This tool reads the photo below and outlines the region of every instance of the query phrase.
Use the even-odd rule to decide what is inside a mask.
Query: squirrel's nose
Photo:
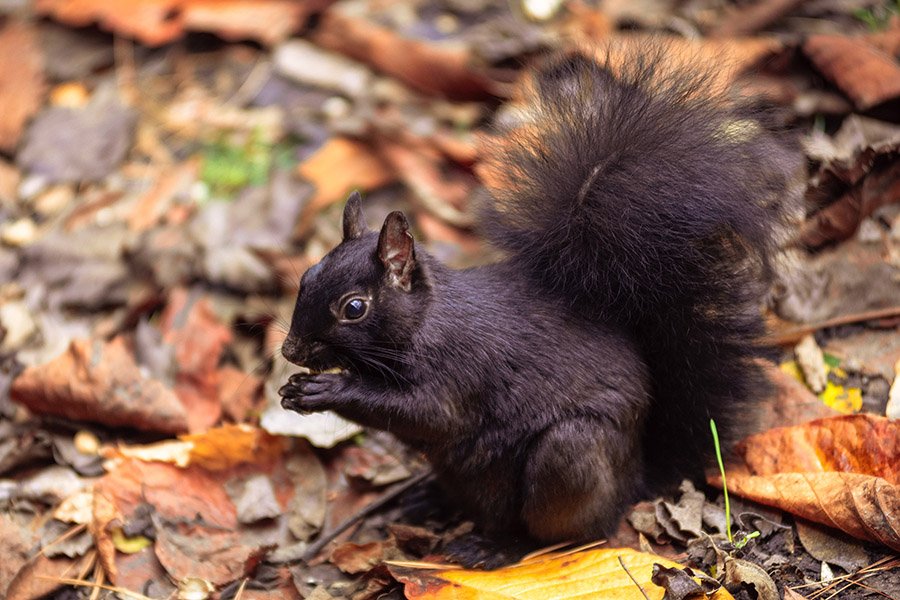
[[[301,350],[299,341],[295,338],[288,336],[282,344],[281,349],[282,356],[291,363],[297,364],[301,364],[304,358],[304,354]]]

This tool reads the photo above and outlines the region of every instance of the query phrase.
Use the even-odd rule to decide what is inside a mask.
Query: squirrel
[[[580,541],[611,534],[627,505],[692,477],[701,477],[716,455],[709,424],[713,418],[726,448],[752,427],[754,411],[770,386],[759,360],[764,323],[761,313],[779,215],[779,197],[789,180],[787,149],[742,106],[722,99],[701,72],[661,67],[656,59],[636,57],[619,66],[575,53],[546,63],[533,74],[535,117],[507,134],[494,149],[493,180],[478,218],[488,240],[505,253],[498,263],[461,270],[449,269],[415,242],[402,212],[390,212],[379,232],[367,229],[358,192],[350,195],[343,211],[343,241],[303,275],[283,355],[313,372],[292,375],[280,391],[284,408],[300,412],[332,410],[356,423],[387,431],[426,456],[442,484],[487,533],[515,532],[538,542]]]

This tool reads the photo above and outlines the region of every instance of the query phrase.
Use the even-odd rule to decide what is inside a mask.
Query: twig
[[[622,568],[637,587],[646,600],[650,600],[650,599],[642,587],[637,581],[629,570],[625,565],[620,554],[617,558]]]
[[[139,600],[153,600],[153,599],[140,593],[131,591],[127,589],[115,586],[97,583],[89,581],[77,579],[54,577],[37,574],[35,578],[56,582],[60,584],[65,585],[80,587],[98,588],[110,591]]]
[[[796,328],[785,332],[777,333],[762,338],[763,343],[770,346],[794,344],[807,335],[823,329],[867,321],[896,317],[900,316],[900,305],[892,307],[839,316],[828,320]]]
[[[413,487],[431,478],[433,474],[429,471],[425,471],[390,489],[382,496],[346,519],[335,527],[332,531],[324,533],[312,544],[307,548],[302,557],[305,562],[309,562],[317,556],[324,547],[357,522],[375,513],[392,501]]]
[[[40,554],[44,555],[48,549],[86,530],[87,526],[86,524],[76,524],[49,543],[41,548]]]
[[[241,598],[248,580],[247,578],[244,578],[241,583],[235,595],[233,600],[240,600],[240,597]]]

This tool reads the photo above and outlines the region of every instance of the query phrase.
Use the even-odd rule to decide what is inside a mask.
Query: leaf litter
[[[656,3],[650,8],[566,4],[554,19],[526,21],[505,2],[224,2],[215,6],[191,0],[110,3],[47,0],[13,16],[0,9],[0,43],[15,59],[0,75],[0,186],[0,590],[10,598],[64,597],[63,581],[96,597],[113,589],[149,596],[290,597],[438,597],[452,589],[483,598],[530,588],[541,597],[568,597],[554,582],[585,582],[617,597],[690,597],[710,582],[704,568],[726,585],[711,597],[827,597],[866,598],[900,589],[885,548],[897,548],[894,422],[861,414],[806,422],[832,414],[806,383],[847,411],[885,413],[897,384],[896,355],[900,223],[895,76],[900,45],[896,18],[798,3],[763,2],[753,14],[707,2],[692,8]],[[611,542],[622,547],[538,557],[504,571],[419,570],[403,560],[444,561],[447,544],[472,529],[444,492],[420,480],[422,460],[384,435],[366,432],[331,415],[301,416],[281,410],[276,393],[291,369],[277,354],[301,271],[340,239],[338,204],[352,188],[365,191],[374,217],[405,209],[435,253],[457,266],[484,262],[484,250],[473,229],[471,193],[490,176],[478,139],[495,133],[492,122],[515,112],[514,83],[527,58],[541,50],[608,41],[619,48],[639,46],[662,29],[672,56],[729,57],[715,85],[737,84],[779,107],[772,118],[800,132],[810,170],[797,184],[806,206],[790,233],[771,312],[774,338],[789,339],[781,359],[791,358],[799,323],[813,352],[800,378],[770,365],[777,392],[767,403],[759,437],[750,438],[727,469],[733,511],[727,516],[713,488],[682,487],[679,494],[639,505]],[[740,548],[725,543],[728,516],[739,529]],[[654,562],[677,583],[652,584]]]

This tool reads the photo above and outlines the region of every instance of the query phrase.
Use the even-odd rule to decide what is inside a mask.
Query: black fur
[[[766,386],[755,359],[754,339],[763,331],[758,310],[775,212],[772,200],[787,183],[780,150],[751,122],[704,93],[703,82],[685,72],[657,73],[650,62],[637,61],[615,76],[595,62],[575,57],[552,64],[537,74],[538,116],[534,124],[511,135],[500,148],[496,172],[507,174],[485,210],[484,224],[492,239],[511,254],[503,263],[459,272],[445,268],[417,245],[408,248],[405,219],[392,213],[380,235],[359,230],[358,198],[348,202],[344,241],[304,276],[284,354],[289,360],[318,370],[341,365],[343,374],[295,375],[282,390],[284,407],[302,411],[331,409],[357,422],[389,431],[426,454],[446,487],[491,531],[522,531],[543,542],[596,537],[610,532],[627,503],[657,487],[703,471],[713,448],[707,422],[713,417],[726,440],[734,438]],[[368,309],[362,320],[341,319],[341,302],[350,297],[365,298]]]

